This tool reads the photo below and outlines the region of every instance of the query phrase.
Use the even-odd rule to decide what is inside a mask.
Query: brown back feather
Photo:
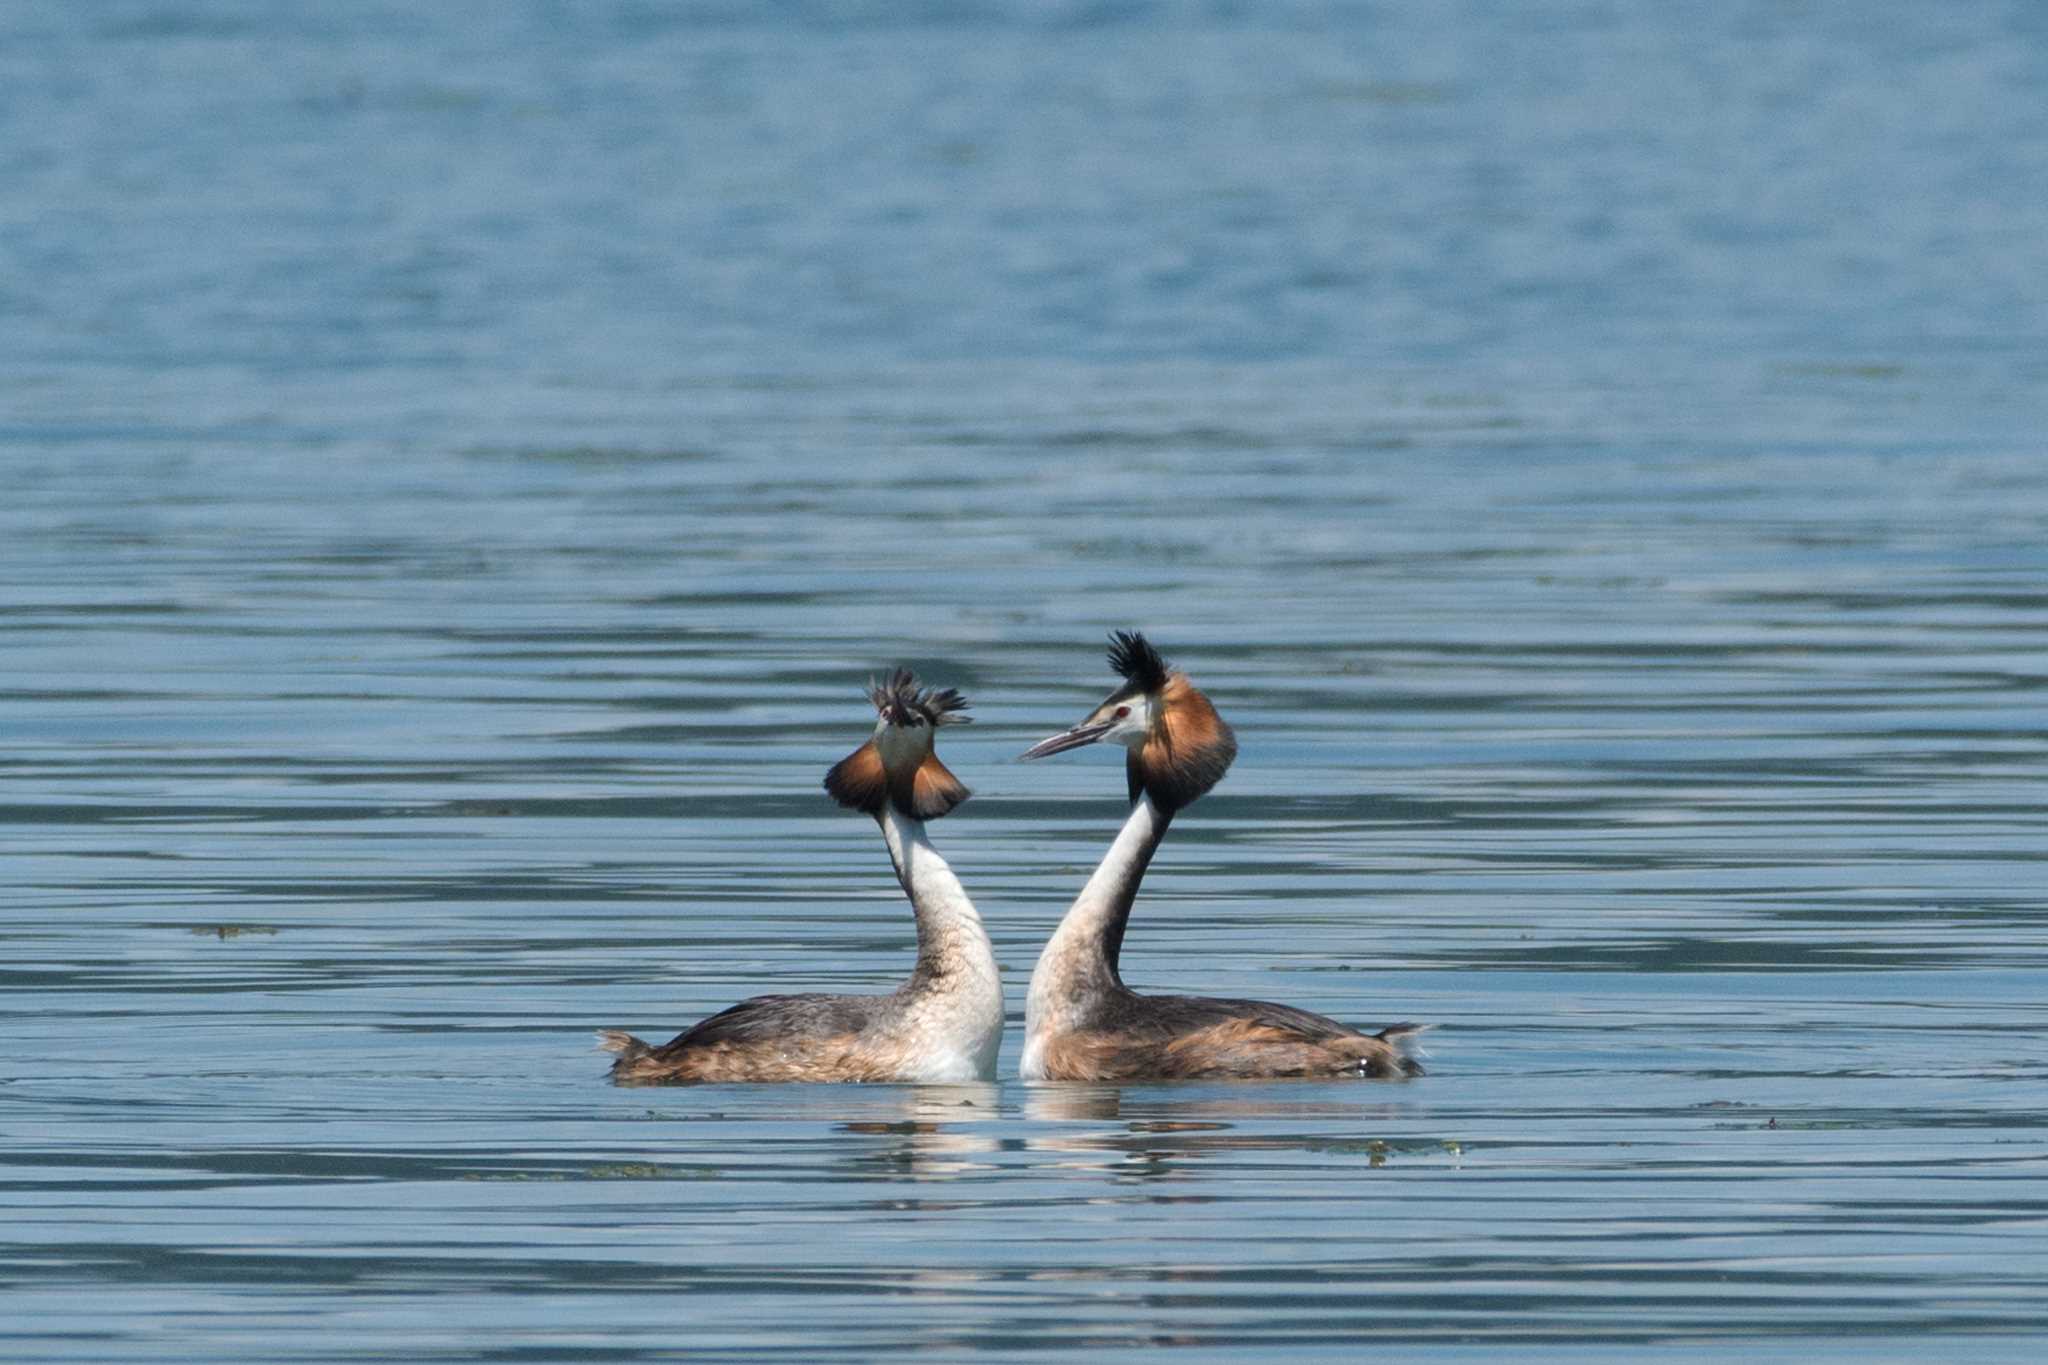
[[[1079,1032],[1048,1040],[1044,1054],[1048,1079],[1090,1081],[1324,1078],[1404,1079],[1422,1074],[1422,1067],[1405,1053],[1405,1039],[1393,1030],[1380,1037],[1352,1033],[1315,1037],[1260,1019],[1232,1019],[1168,1039],[1143,1041],[1118,1032]]]
[[[1247,999],[1141,995],[1125,990],[1106,997],[1083,1027],[1048,1040],[1044,1056],[1050,1080],[1241,1079],[1300,1077],[1402,1079],[1423,1074],[1423,1067],[1407,1054],[1422,1026],[1399,1023],[1370,1036],[1329,1017],[1291,1006]]]
[[[811,994],[754,997],[706,1018],[660,1047],[615,1047],[609,1037],[604,1045],[622,1053],[611,1074],[616,1083],[631,1085],[712,1082],[877,1081],[898,1079],[911,1059],[903,1040],[873,1026],[888,1016],[894,997]],[[633,1044],[629,1035],[615,1035]]]

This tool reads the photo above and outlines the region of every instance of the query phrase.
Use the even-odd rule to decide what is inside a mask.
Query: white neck
[[[1046,1038],[1081,1026],[1093,1004],[1124,989],[1117,968],[1124,928],[1148,863],[1172,820],[1141,793],[1110,848],[1048,941],[1033,973],[1027,998],[1024,1076],[1030,1077]]]
[[[901,992],[908,1009],[927,1022],[935,1070],[945,1070],[940,1054],[971,1068],[971,1076],[933,1075],[929,1079],[993,1079],[1002,1030],[1003,1006],[1000,978],[990,939],[973,904],[951,867],[928,841],[924,823],[885,806],[878,819],[899,879],[914,906],[918,933],[918,961],[910,981]]]

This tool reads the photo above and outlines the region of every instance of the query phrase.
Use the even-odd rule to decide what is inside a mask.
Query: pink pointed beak
[[[1092,724],[1083,724],[1042,740],[1028,749],[1019,756],[1021,760],[1032,760],[1098,742],[1111,728],[1112,722],[1099,722]]]

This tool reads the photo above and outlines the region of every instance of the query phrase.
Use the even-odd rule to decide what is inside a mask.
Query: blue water
[[[1090,1357],[2033,1360],[2048,1329],[2048,12],[2031,5],[1026,5],[15,3],[0,16],[0,1349],[9,1360]],[[1364,1024],[1432,1020],[1430,1076],[1414,1085],[1034,1086],[1013,1079],[1029,965],[1123,813],[1113,756],[1011,761],[1106,692],[1105,631],[1143,627],[1214,696],[1244,745],[1226,782],[1175,824],[1133,918],[1124,971],[1137,987],[1280,999]],[[978,899],[1006,970],[1013,1027],[993,1086],[612,1090],[591,1029],[668,1033],[763,990],[887,990],[907,972],[914,935],[873,830],[816,789],[870,723],[859,685],[897,662],[971,694],[978,718],[945,752],[978,796],[932,832]]]

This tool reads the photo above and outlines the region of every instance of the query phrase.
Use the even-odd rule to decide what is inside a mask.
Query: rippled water
[[[0,17],[0,469],[0,823],[9,887],[0,902],[0,1352],[12,1359],[515,1359],[1091,1353],[1332,1358],[1379,1343],[1405,1356],[2031,1357],[2048,1331],[2048,653],[2048,31],[2033,7],[1761,6],[1697,16],[1654,6],[981,7],[966,11],[463,5],[19,4]],[[1175,825],[1134,917],[1124,968],[1138,987],[1278,998],[1362,1023],[1433,1020],[1429,1077],[1413,1085],[1032,1086],[1013,1080],[1029,965],[1123,813],[1113,756],[1011,761],[1105,692],[1104,631],[1142,626],[1210,690],[1244,743],[1229,779]],[[756,991],[888,988],[908,970],[913,934],[874,830],[816,789],[869,724],[858,685],[899,661],[972,695],[980,722],[946,742],[977,798],[933,832],[982,904],[1010,983],[1003,1081],[986,1087],[611,1089],[591,1029],[668,1033]]]

